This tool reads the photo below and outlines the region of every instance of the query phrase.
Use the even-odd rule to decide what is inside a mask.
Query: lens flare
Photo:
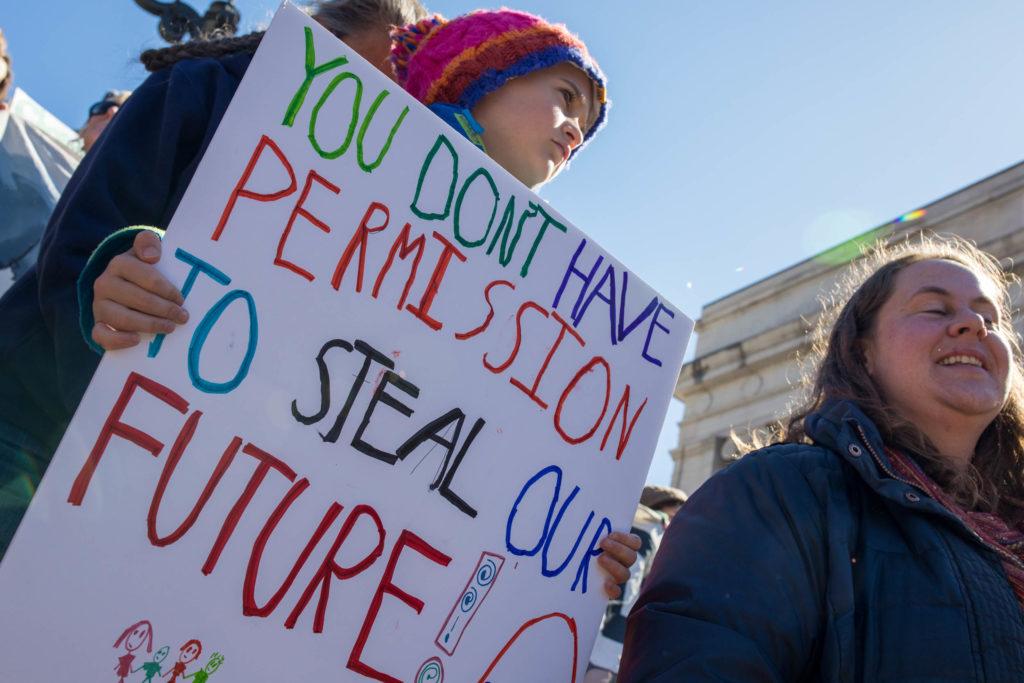
[[[865,248],[871,245],[886,232],[886,227],[882,226],[868,231],[830,248],[814,257],[816,261],[830,265],[843,265],[861,256]]]
[[[918,220],[926,215],[927,211],[924,209],[919,209],[904,214],[895,221],[898,223],[906,223]]]

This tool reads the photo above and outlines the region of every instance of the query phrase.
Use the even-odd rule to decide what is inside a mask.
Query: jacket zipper
[[[853,424],[863,444],[871,454],[877,466],[893,479],[920,491],[927,497],[932,498],[926,491],[917,485],[897,475],[883,463],[880,457],[867,438],[859,422],[852,420]],[[954,515],[958,523],[965,529],[984,547],[996,551],[998,555],[1007,559],[1020,568],[1024,569],[1024,562],[1011,553],[998,546],[994,547],[988,543],[975,531]]]
[[[853,421],[853,424],[858,433],[863,444],[872,456],[877,466],[893,479],[919,490],[927,496],[927,492],[915,484],[899,476],[884,464],[866,436],[859,422]]]

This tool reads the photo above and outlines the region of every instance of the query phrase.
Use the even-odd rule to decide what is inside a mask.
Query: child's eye
[[[575,99],[575,93],[568,89],[563,87],[560,91],[567,105],[571,105]]]

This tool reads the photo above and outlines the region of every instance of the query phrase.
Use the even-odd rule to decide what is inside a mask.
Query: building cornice
[[[797,350],[810,345],[808,330],[813,327],[813,321],[801,317],[780,324],[770,329],[695,359],[682,367],[674,393],[675,397],[685,402],[685,397],[695,391],[707,390],[775,363],[782,357],[791,357]]]
[[[921,220],[905,224],[894,221],[869,230],[854,238],[849,242],[868,243],[884,234],[896,236],[910,234],[924,230],[942,231],[939,225],[977,207],[1024,188],[1024,161],[937,200],[925,206],[926,214]],[[782,271],[775,273],[709,303],[703,309],[695,330],[699,334],[701,329],[714,324],[722,317],[731,316],[757,305],[776,295],[780,288],[793,287],[845,267],[849,261],[831,262],[830,257],[842,244],[808,258]]]

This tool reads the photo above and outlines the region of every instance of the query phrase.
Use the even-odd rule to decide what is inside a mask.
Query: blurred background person
[[[100,135],[123,105],[132,91],[112,90],[107,92],[101,100],[93,104],[89,108],[86,122],[79,132],[83,148],[86,153],[94,146]]]
[[[628,615],[639,595],[642,583],[648,574],[664,533],[672,518],[687,500],[687,494],[680,489],[664,486],[649,485],[644,487],[632,524],[631,533],[641,538],[641,546],[637,553],[637,561],[631,566],[629,579],[621,585],[621,597],[609,601],[590,660],[591,661],[583,683],[611,683],[615,681],[623,646]]]
[[[11,69],[11,62],[6,43],[2,30],[0,30],[0,111],[7,108],[6,100],[13,81],[13,73]]]
[[[13,84],[12,61],[4,34],[0,30],[0,295],[35,262],[39,247],[39,241],[53,208],[79,161],[81,155],[74,147],[75,133]]]
[[[640,501],[641,505],[664,514],[671,520],[687,500],[687,493],[677,488],[654,485],[644,486]]]

